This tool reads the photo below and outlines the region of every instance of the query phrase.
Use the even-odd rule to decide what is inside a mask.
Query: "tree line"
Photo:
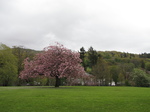
[[[82,64],[84,67],[85,71],[94,76],[96,81],[95,85],[104,85],[102,86],[112,85],[112,82],[116,83],[114,84],[116,85],[135,86],[150,86],[150,59],[149,54],[146,53],[142,54],[137,54],[121,52],[113,51],[97,51],[92,48],[94,47],[90,47],[86,52],[83,46],[80,50],[80,57],[82,60]]]
[[[150,84],[150,60],[149,53],[137,54],[121,52],[113,51],[97,51],[92,47],[91,47],[86,51],[83,46],[79,51],[80,55],[80,59],[82,60],[81,64],[86,72],[86,76],[81,79],[75,79],[71,78],[67,79],[63,76],[61,79],[60,85],[93,85],[100,86],[98,85],[104,86],[113,85],[113,81],[115,85],[124,86],[140,86],[140,87],[144,86],[149,86]],[[42,76],[37,77],[33,78],[23,79],[20,78],[20,74],[24,69],[24,61],[27,57],[31,60],[33,60],[36,54],[43,52],[44,51],[37,51],[29,49],[27,49],[21,46],[14,46],[11,48],[1,43],[0,48],[0,86],[25,85],[55,85],[55,78],[42,77]]]

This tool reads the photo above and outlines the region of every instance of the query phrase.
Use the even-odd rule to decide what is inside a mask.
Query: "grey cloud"
[[[0,0],[0,39],[2,43],[12,46],[15,45],[22,45],[29,48],[37,49],[41,49],[57,41],[63,44],[67,47],[74,50],[79,50],[82,46],[87,49],[91,46],[98,50],[113,50],[131,52],[139,53],[144,52],[150,52],[149,46],[150,36],[149,30],[150,22],[149,23],[150,16],[143,12],[149,9],[144,3],[140,3],[140,1],[136,1],[136,5],[134,6],[134,2],[127,1],[121,2],[123,1],[114,0],[113,2],[110,0],[103,1],[93,0],[87,0],[86,2],[83,0],[63,0],[65,1],[60,0],[56,1],[57,0],[20,0]],[[138,5],[142,5],[143,9],[138,9]]]

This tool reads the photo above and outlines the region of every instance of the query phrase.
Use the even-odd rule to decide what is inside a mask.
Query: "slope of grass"
[[[149,106],[150,104],[150,88],[125,87],[82,87],[77,86],[79,87],[62,87],[58,88],[48,87],[0,87],[0,112],[149,112],[150,110]]]

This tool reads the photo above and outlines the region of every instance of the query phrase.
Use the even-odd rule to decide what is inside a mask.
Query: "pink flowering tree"
[[[60,83],[60,79],[64,77],[67,78],[79,78],[84,76],[85,74],[84,68],[82,67],[80,63],[81,63],[80,55],[78,52],[72,51],[71,50],[66,48],[62,45],[57,43],[57,44],[53,46],[49,46],[45,48],[44,48],[43,52],[36,55],[32,61],[31,62],[28,58],[24,60],[24,69],[20,74],[20,78],[23,79],[33,78],[38,76],[41,75],[47,77],[55,77],[56,79],[55,87],[59,87]]]

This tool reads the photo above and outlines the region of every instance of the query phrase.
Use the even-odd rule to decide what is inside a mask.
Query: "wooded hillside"
[[[80,55],[81,60],[82,58],[82,63],[81,63],[88,75],[87,78],[85,78],[79,81],[72,80],[68,81],[64,78],[62,80],[61,85],[105,85],[107,86],[112,84],[113,81],[116,85],[137,86],[149,86],[150,84],[150,53],[135,54],[131,53],[114,51],[97,51],[92,47],[89,48],[86,52],[83,46],[79,51]],[[20,71],[21,72],[24,68],[23,60],[27,58],[27,57],[31,60],[32,60],[34,56],[38,53],[43,51],[38,51],[30,49],[27,49],[21,46],[14,46],[11,48],[3,44],[1,44],[0,49],[0,80],[1,78],[0,84],[1,86],[14,85],[27,85],[25,84],[32,85],[53,85],[54,83],[54,79],[44,78],[39,77],[34,79],[32,78],[27,79],[29,80],[23,80],[19,78]]]

